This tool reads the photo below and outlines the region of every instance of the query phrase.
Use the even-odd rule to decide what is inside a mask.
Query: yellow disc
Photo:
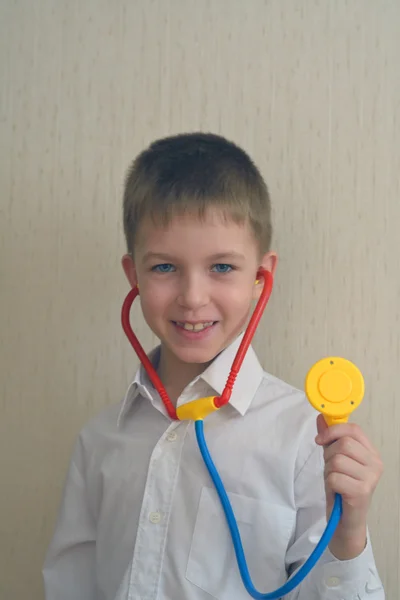
[[[346,398],[350,396],[352,389],[352,381],[348,374],[337,369],[332,369],[324,373],[320,378],[318,384],[318,388],[321,395],[329,402],[342,402],[346,400]]]
[[[360,404],[364,395],[364,379],[358,368],[348,360],[337,357],[328,357],[317,362],[308,372],[305,383],[305,390],[308,400],[315,409],[323,414],[328,425],[338,423],[347,422],[349,416]]]

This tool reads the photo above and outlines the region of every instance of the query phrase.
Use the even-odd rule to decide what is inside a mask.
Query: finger
[[[330,445],[324,448],[324,458],[325,462],[329,461],[336,455],[343,455],[364,466],[368,466],[372,463],[373,456],[370,451],[365,448],[360,442],[350,437],[344,437],[338,440],[337,440]]]
[[[342,424],[333,425],[325,430],[322,434],[318,434],[316,438],[316,443],[320,445],[326,446],[339,439],[347,436],[356,440],[371,452],[375,453],[377,452],[361,428],[356,423],[340,423]]]
[[[371,482],[361,481],[353,478],[348,475],[336,472],[332,472],[325,478],[326,485],[330,490],[343,496],[344,499],[349,502],[351,498],[355,503],[364,502],[369,498],[370,498],[375,486]]]
[[[367,480],[370,474],[369,469],[365,466],[344,455],[338,454],[325,463],[325,479],[327,479],[331,473],[339,473],[350,477],[359,481],[363,481]]]

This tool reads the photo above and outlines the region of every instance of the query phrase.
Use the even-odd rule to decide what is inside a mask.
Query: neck
[[[176,406],[177,401],[182,392],[189,383],[206,369],[210,363],[186,363],[180,360],[165,347],[161,346],[159,362],[157,372],[164,386],[173,405]]]

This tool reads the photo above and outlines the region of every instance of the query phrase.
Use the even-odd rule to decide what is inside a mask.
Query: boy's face
[[[255,286],[256,272],[261,265],[274,273],[276,262],[276,254],[270,252],[260,259],[258,248],[251,229],[247,224],[239,225],[230,220],[224,220],[216,209],[210,209],[203,221],[192,215],[175,217],[167,227],[160,226],[156,227],[149,220],[141,225],[133,259],[127,254],[123,259],[123,267],[132,286],[139,284],[141,304],[146,322],[160,340],[163,347],[182,363],[207,363],[229,345],[246,326],[253,300],[262,292],[262,282]]]

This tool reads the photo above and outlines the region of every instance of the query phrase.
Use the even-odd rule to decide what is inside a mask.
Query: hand
[[[348,560],[359,555],[365,549],[367,528],[367,514],[374,491],[383,472],[383,465],[378,453],[359,426],[352,423],[339,424],[328,427],[323,416],[319,415],[317,419],[317,426],[318,434],[316,438],[316,443],[324,447],[325,469],[324,473],[327,504],[327,519],[331,513],[336,492],[341,494],[343,502],[343,511],[342,518],[329,546],[332,553],[340,560]]]

